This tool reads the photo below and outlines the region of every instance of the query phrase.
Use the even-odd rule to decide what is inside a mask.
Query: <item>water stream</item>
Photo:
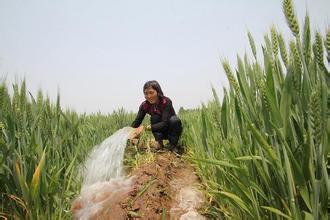
[[[112,135],[104,140],[101,144],[94,147],[88,156],[82,168],[82,175],[83,181],[80,195],[75,200],[72,205],[72,208],[74,219],[84,220],[93,219],[102,219],[102,216],[107,215],[110,210],[106,207],[111,207],[115,202],[128,195],[125,194],[131,189],[132,183],[132,178],[125,177],[125,173],[123,171],[123,162],[125,149],[129,135],[131,134],[133,128],[129,127],[124,127],[116,132]]]
[[[88,157],[84,165],[83,176],[83,187],[90,185],[97,182],[106,181],[115,178],[124,177],[123,169],[123,165],[124,153],[127,141],[128,138],[133,128],[129,127],[124,127],[116,132],[112,135],[103,141],[101,144],[94,147]]]

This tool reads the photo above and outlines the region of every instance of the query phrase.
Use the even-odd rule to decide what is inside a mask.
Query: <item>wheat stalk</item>
[[[328,62],[330,65],[330,28],[329,28],[326,35],[326,43],[327,57]]]
[[[238,96],[240,95],[240,91],[239,86],[233,73],[228,62],[229,61],[224,60],[223,62],[222,60],[222,64],[228,79],[230,84],[231,85]]]
[[[311,57],[311,40],[310,27],[310,23],[308,14],[306,14],[304,26],[303,41],[303,52],[305,59],[306,64],[308,65],[310,61]]]
[[[248,33],[248,37],[250,45],[254,58],[257,59],[256,55],[257,57],[257,55],[255,43],[253,37],[249,31]]]
[[[284,40],[282,35],[280,34],[278,34],[278,39],[279,45],[281,56],[283,62],[287,69],[288,65],[288,57],[286,48]]]
[[[295,37],[299,37],[299,27],[296,15],[295,14],[292,3],[292,0],[284,0],[282,6],[283,6],[283,10],[286,18],[287,23],[289,26],[291,30]]]
[[[277,34],[275,26],[273,25],[271,29],[271,36],[272,44],[273,52],[275,56],[278,54],[278,45]]]
[[[320,69],[324,70],[325,68],[323,58],[324,54],[322,38],[321,34],[318,31],[315,36],[316,56],[316,60],[320,68]]]

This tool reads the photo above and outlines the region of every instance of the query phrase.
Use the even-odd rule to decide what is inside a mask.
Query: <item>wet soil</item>
[[[115,194],[111,192],[105,193],[100,197],[105,200],[102,203],[102,208],[87,219],[113,219],[117,220],[124,219],[193,219],[197,220],[206,218],[198,214],[198,208],[204,203],[203,194],[198,189],[200,182],[192,166],[185,160],[179,156],[168,151],[160,153],[155,153],[154,160],[145,163],[141,165],[136,169],[131,171],[132,183],[129,190],[117,190]],[[83,206],[76,200],[73,204],[72,208],[74,216]]]

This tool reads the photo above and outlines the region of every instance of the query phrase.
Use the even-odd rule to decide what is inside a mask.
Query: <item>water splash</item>
[[[128,193],[131,189],[132,181],[132,177],[130,178],[119,178],[111,179],[108,181],[97,182],[93,184],[83,188],[80,195],[75,200],[72,205],[72,211],[74,219],[80,220],[101,219],[109,219],[109,217],[109,216],[113,216],[110,219],[122,219],[122,218],[118,216],[125,214],[124,213],[120,213],[121,209],[120,208],[116,210],[115,204],[128,196]]]
[[[74,219],[84,220],[93,219],[105,219],[102,217],[109,215],[109,207],[127,196],[127,194],[131,188],[134,177],[128,178],[124,176],[123,165],[124,153],[128,137],[134,129],[130,127],[124,127],[106,139],[99,145],[95,146],[92,150],[84,164],[82,174],[83,182],[80,195],[72,202],[72,210]]]
[[[123,163],[124,153],[128,137],[134,128],[128,127],[124,127],[116,132],[112,135],[106,139],[99,145],[94,147],[88,158],[85,163],[83,173],[83,188],[94,183],[104,181],[110,180],[112,178],[118,178],[124,176],[123,169]]]

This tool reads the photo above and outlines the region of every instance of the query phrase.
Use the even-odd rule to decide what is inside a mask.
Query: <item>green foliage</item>
[[[62,111],[60,104],[60,98],[58,94],[55,106],[39,90],[36,102],[32,95],[27,96],[25,81],[19,86],[16,82],[13,86],[14,93],[10,97],[5,81],[0,84],[0,184],[1,188],[0,203],[0,216],[17,219],[71,219],[71,201],[79,192],[81,183],[78,174],[79,165],[85,158],[89,150],[117,130],[125,126],[129,126],[135,115],[126,113],[122,108],[108,115],[96,114],[88,115],[84,114],[80,115],[72,111]]]
[[[222,101],[213,87],[214,100],[197,109],[179,111],[184,127],[181,141],[188,149],[188,156],[193,162],[206,188],[210,201],[209,216],[216,218],[220,215],[228,219],[327,219],[329,184],[328,174],[330,121],[330,100],[329,96],[330,76],[328,69],[330,48],[330,30],[323,38],[320,33],[316,33],[314,43],[311,38],[309,18],[306,14],[301,40],[299,26],[291,0],[283,0],[283,10],[288,24],[295,38],[287,44],[273,25],[269,34],[265,35],[265,43],[262,47],[263,63],[258,60],[256,46],[252,35],[248,31],[248,38],[254,59],[237,57],[237,68],[233,70],[225,59],[222,64],[230,84],[230,90],[224,89]],[[12,219],[71,219],[70,208],[71,201],[79,192],[81,182],[78,177],[79,165],[85,158],[90,149],[118,129],[131,123],[134,116],[120,109],[108,115],[96,114],[88,115],[62,110],[58,94],[55,105],[39,91],[36,98],[27,94],[25,80],[19,85],[13,84],[13,94],[9,94],[7,84],[3,81],[0,86],[0,216]],[[126,165],[137,168],[139,159],[153,160],[153,153],[140,154],[137,149],[132,148],[135,158],[126,158]],[[151,134],[141,136],[140,143],[148,143]],[[328,61],[324,61],[325,51]],[[281,60],[277,55],[280,49]]]
[[[255,45],[251,33],[247,33],[254,58],[250,60],[245,56],[244,63],[238,55],[236,74],[232,71],[227,60],[222,63],[230,85],[230,91],[224,91],[222,102],[213,88],[214,100],[195,112],[185,112],[181,114],[185,127],[183,141],[188,147],[190,156],[207,188],[213,207],[212,215],[217,218],[218,214],[227,219],[328,219],[328,206],[329,182],[327,170],[327,161],[329,157],[329,143],[328,139],[330,131],[329,106],[329,73],[324,61],[323,51],[323,44],[328,45],[329,33],[323,39],[320,33],[316,33],[314,42],[312,42],[310,31],[309,17],[306,15],[302,40],[299,35],[299,27],[292,4],[291,0],[283,0],[283,9],[289,26],[295,37],[290,43],[290,53],[288,57],[283,36],[272,27],[270,32],[271,40],[265,34],[265,45],[263,49],[264,60],[263,65],[257,59]],[[279,46],[283,63],[279,61],[277,55]],[[311,45],[314,45],[314,53],[311,53]],[[322,43],[325,38],[328,43]]]

